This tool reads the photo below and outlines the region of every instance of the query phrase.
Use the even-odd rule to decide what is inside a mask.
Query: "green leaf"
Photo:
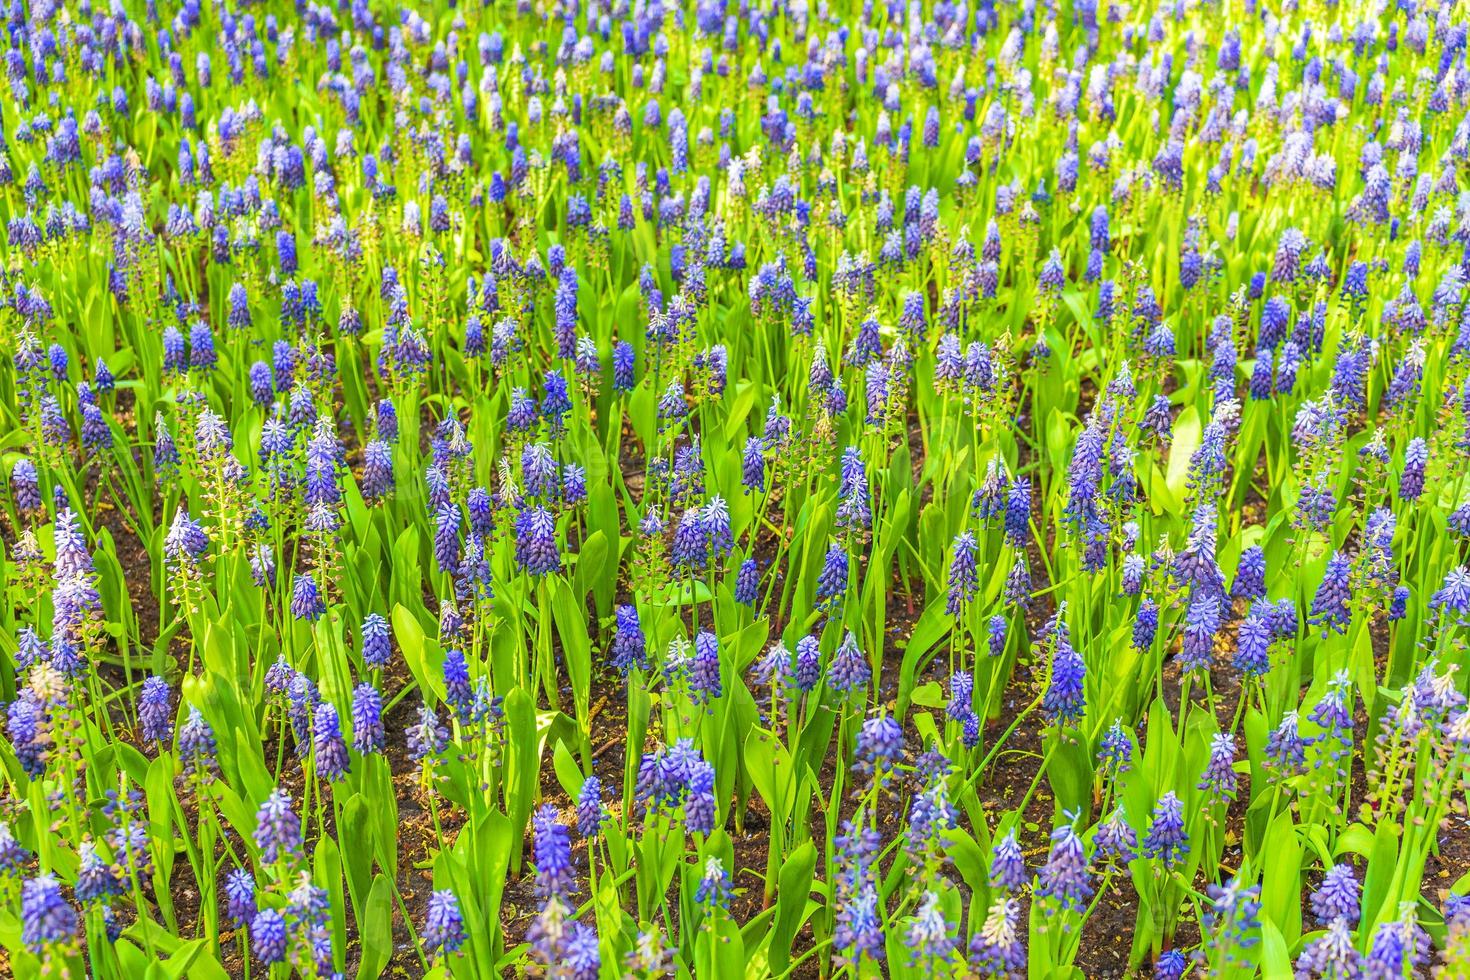
[[[574,707],[584,755],[590,754],[590,727],[591,651],[584,606],[565,579],[558,579],[552,601],[552,613],[573,695]]]
[[[357,980],[372,980],[382,975],[391,959],[393,951],[392,920],[392,885],[384,875],[378,874],[374,879],[359,921],[359,931],[361,946],[361,957],[356,975]]]
[[[1199,412],[1194,405],[1187,405],[1179,414],[1174,423],[1169,451],[1166,484],[1173,496],[1182,500],[1185,495],[1185,487],[1190,459],[1201,443],[1202,429]]]
[[[806,841],[788,855],[780,870],[776,917],[772,930],[769,946],[770,965],[773,972],[779,974],[787,964],[794,935],[806,916],[808,900],[816,859],[816,849],[811,841]]]
[[[393,633],[404,660],[425,698],[432,698],[440,702],[446,698],[446,692],[442,677],[442,655],[439,651],[437,642],[428,637],[418,619],[403,604],[395,605],[392,615]]]

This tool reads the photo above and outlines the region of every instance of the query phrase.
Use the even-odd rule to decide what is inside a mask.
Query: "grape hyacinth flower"
[[[279,789],[274,789],[257,811],[257,824],[253,839],[261,854],[261,860],[268,864],[293,859],[299,855],[302,846],[301,827],[300,819],[293,813],[290,795]]]
[[[6,707],[6,729],[12,747],[23,770],[34,780],[45,775],[51,742],[50,725],[46,710],[29,688]]]
[[[684,513],[675,529],[670,553],[670,557],[674,567],[690,574],[702,573],[707,566],[709,558],[709,541],[702,508],[689,508]]]
[[[1064,910],[1082,912],[1092,894],[1091,873],[1083,842],[1070,824],[1063,824],[1053,830],[1048,858],[1038,875],[1035,890],[1036,897],[1044,901],[1054,901]]]
[[[1311,622],[1322,625],[1327,630],[1345,634],[1352,618],[1350,603],[1352,599],[1351,566],[1349,558],[1338,550],[1329,559],[1321,582],[1314,597],[1311,609]]]
[[[257,959],[269,967],[286,959],[288,941],[288,928],[285,918],[274,909],[266,908],[255,913],[250,926],[251,947]]]
[[[859,770],[879,776],[886,773],[900,760],[904,750],[904,735],[901,725],[889,715],[885,713],[865,719],[857,736],[856,755]]]
[[[1299,956],[1295,965],[1295,976],[1300,977],[1346,978],[1363,976],[1364,958],[1355,947],[1350,928],[1345,920],[1338,918],[1329,923],[1324,934],[1311,941]]]
[[[124,886],[115,868],[102,860],[92,841],[86,839],[79,847],[79,865],[74,892],[77,901],[86,906],[104,902],[124,892]]]
[[[945,917],[939,903],[939,895],[932,891],[926,891],[916,912],[911,916],[906,934],[906,940],[915,964],[927,961],[943,961],[956,949],[956,941],[953,935],[954,927]]]
[[[1268,738],[1266,749],[1266,765],[1283,777],[1292,775],[1301,771],[1305,763],[1305,754],[1309,741],[1299,734],[1299,718],[1296,711],[1287,711],[1281,722]]]
[[[546,804],[536,811],[534,819],[534,863],[537,873],[536,894],[543,899],[554,898],[566,899],[576,894],[577,886],[573,871],[570,839],[568,828],[559,822],[555,808]]]
[[[620,605],[616,611],[614,634],[608,650],[609,663],[624,677],[633,669],[647,669],[646,641],[640,622],[637,608],[632,605]]]
[[[753,606],[759,596],[760,578],[759,565],[754,557],[748,557],[742,561],[737,572],[732,596],[737,603],[748,606]]]
[[[364,663],[369,668],[380,669],[387,666],[391,658],[391,637],[387,621],[377,613],[369,613],[364,618],[361,629],[361,650]]]
[[[337,782],[345,776],[350,766],[346,741],[342,736],[337,709],[332,704],[324,701],[316,707],[312,724],[313,734],[313,744],[317,773],[329,782]]]
[[[453,955],[459,952],[467,938],[457,898],[452,891],[438,890],[431,893],[426,912],[422,939],[425,949],[432,955]]]
[[[1429,936],[1418,923],[1413,904],[1404,902],[1400,907],[1400,919],[1393,921],[1381,922],[1374,931],[1371,946],[1365,962],[1368,976],[1398,977],[1416,974],[1428,964],[1432,947]],[[1449,921],[1450,943],[1455,941],[1456,922]]]
[[[326,606],[312,572],[296,575],[294,580],[290,604],[291,613],[295,618],[315,622],[326,614]]]
[[[1426,468],[1429,458],[1429,451],[1424,438],[1415,437],[1406,447],[1398,492],[1400,499],[1409,502],[1417,501],[1424,493]]]
[[[1005,617],[998,614],[991,617],[988,622],[987,633],[987,652],[990,657],[999,657],[1004,651],[1006,646],[1007,624]]]
[[[886,947],[883,929],[884,918],[877,890],[871,882],[865,882],[849,900],[838,906],[833,936],[834,959],[857,968],[864,960],[881,961],[885,958]]]
[[[706,862],[704,872],[696,889],[694,897],[695,903],[704,907],[707,913],[716,909],[726,909],[731,895],[731,883],[729,875],[719,857],[710,856]]]
[[[446,693],[445,699],[463,725],[468,723],[474,695],[468,664],[463,651],[457,648],[451,648],[444,653],[443,676]]]
[[[1338,864],[1329,870],[1318,889],[1312,893],[1311,900],[1312,913],[1320,925],[1327,926],[1335,919],[1343,919],[1350,928],[1357,924],[1360,913],[1361,888],[1350,865]]]
[[[1206,934],[1206,945],[1211,963],[1219,970],[1228,965],[1240,966],[1246,963],[1242,954],[1260,941],[1260,924],[1257,917],[1261,908],[1259,885],[1248,885],[1236,877],[1221,885],[1210,884],[1205,891],[1211,902],[1207,907],[1201,923],[1202,929]]]
[[[1013,828],[993,846],[989,875],[991,886],[1014,892],[1024,886],[1029,879],[1023,856]]]
[[[45,954],[57,947],[67,947],[76,939],[79,923],[77,913],[62,895],[60,884],[53,876],[47,874],[25,880],[21,890],[21,937],[27,948],[36,954]]]
[[[1188,836],[1185,831],[1182,803],[1173,791],[1167,791],[1160,798],[1153,811],[1153,817],[1142,845],[1141,855],[1146,858],[1160,860],[1166,868],[1171,869],[1187,855],[1189,848]]]
[[[188,718],[178,731],[177,750],[186,775],[201,775],[214,771],[217,767],[217,747],[213,730],[197,707],[190,706]]]
[[[694,654],[689,669],[690,689],[696,704],[707,704],[711,701],[719,698],[723,692],[720,670],[720,662],[717,636],[710,632],[702,630],[694,639]]]
[[[840,543],[833,542],[828,549],[816,582],[816,599],[819,606],[826,606],[840,601],[847,589],[849,565],[848,555]]]
[[[591,840],[600,835],[604,824],[609,818],[602,801],[602,781],[595,775],[589,775],[584,781],[578,796],[577,808],[578,832],[584,839]]]
[[[971,967],[981,978],[1007,978],[1023,976],[1027,960],[1023,936],[1017,926],[1018,904],[1014,899],[1002,896],[994,900],[979,931],[972,937],[968,949],[968,960]]]
[[[1072,646],[1065,626],[1060,626],[1054,641],[1049,682],[1043,700],[1042,707],[1051,723],[1063,726],[1074,724],[1082,718],[1085,711],[1086,701],[1084,686],[1086,667],[1084,661]]]
[[[797,643],[797,651],[794,658],[781,644],[773,646],[772,655],[783,658],[776,675],[790,673],[792,686],[802,693],[812,692],[822,678],[822,646],[815,636],[803,636]]]
[[[1123,726],[1121,718],[1116,720],[1104,734],[1098,749],[1098,764],[1113,776],[1130,771],[1133,752],[1133,743]]]
[[[154,675],[144,679],[138,699],[138,715],[144,741],[166,743],[172,736],[173,716],[169,686],[163,677]]]
[[[1156,961],[1153,974],[1154,980],[1181,980],[1189,965],[1189,961],[1183,953],[1177,950],[1166,950],[1161,953]]]
[[[225,897],[225,912],[235,929],[243,929],[253,920],[257,912],[256,895],[256,881],[250,872],[242,868],[234,868],[226,876],[223,890]]]
[[[949,615],[958,616],[962,608],[973,599],[978,588],[978,572],[976,566],[976,543],[973,534],[964,531],[954,539],[953,558],[950,567],[946,605],[946,611]]]
[[[516,531],[515,550],[517,564],[528,574],[538,577],[560,571],[561,561],[556,540],[555,522],[549,511],[540,506],[522,509],[517,515],[515,527]]]
[[[1099,862],[1111,861],[1124,867],[1137,856],[1137,834],[1127,821],[1123,810],[1120,806],[1107,820],[1100,824],[1094,838],[1095,856]]]
[[[1231,591],[1232,598],[1251,600],[1264,598],[1266,594],[1265,580],[1266,568],[1264,550],[1258,545],[1254,545],[1242,552]]]
[[[176,513],[164,540],[164,554],[170,566],[179,569],[186,575],[192,574],[209,548],[209,537],[197,520],[193,520],[187,511],[181,510]]]
[[[855,637],[852,632],[848,631],[833,657],[828,669],[827,683],[829,688],[840,695],[846,695],[866,688],[870,681],[870,667],[860,651]]]
[[[410,726],[406,734],[406,740],[409,758],[426,766],[432,764],[433,758],[444,751],[448,742],[448,730],[439,723],[436,713],[425,703],[420,706],[418,719],[414,725]]]
[[[1270,622],[1264,617],[1251,612],[1238,626],[1233,664],[1245,677],[1264,677],[1270,670],[1270,647],[1274,637]]]
[[[42,499],[36,467],[30,459],[22,457],[14,463],[11,473],[11,490],[13,502],[20,513],[26,515],[38,514],[42,508]]]
[[[1211,803],[1218,805],[1234,799],[1237,793],[1240,775],[1234,771],[1235,753],[1235,742],[1230,735],[1222,733],[1212,738],[1210,754],[1203,774],[1198,785]]]
[[[1187,672],[1208,670],[1213,661],[1214,637],[1219,627],[1220,609],[1218,599],[1200,594],[1190,605],[1187,612],[1179,660],[1182,669]]]
[[[382,752],[385,746],[386,736],[382,716],[383,705],[381,694],[371,683],[359,683],[354,691],[351,712],[353,736],[353,748],[362,754]]]

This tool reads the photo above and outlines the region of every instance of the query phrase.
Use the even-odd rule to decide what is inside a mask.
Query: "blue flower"
[[[162,743],[167,741],[172,735],[173,719],[170,690],[166,680],[162,677],[154,675],[144,679],[138,699],[138,715],[143,737],[147,741]]]
[[[1133,752],[1133,744],[1120,719],[1115,721],[1102,738],[1097,755],[1099,764],[1115,774],[1119,774],[1129,771]]]
[[[79,851],[79,866],[75,888],[75,898],[85,906],[104,901],[123,893],[124,887],[116,868],[102,860],[92,842],[88,840],[82,842]]]
[[[1155,980],[1181,980],[1190,963],[1183,953],[1177,950],[1166,950],[1160,954],[1155,964],[1153,976]]]
[[[976,543],[973,535],[967,531],[955,537],[953,548],[953,555],[949,574],[946,612],[950,615],[958,616],[963,607],[972,600],[978,589],[978,571],[976,565]]]
[[[1364,958],[1355,947],[1349,924],[1339,917],[1329,922],[1325,933],[1310,942],[1296,960],[1296,975],[1304,977],[1363,977]]]
[[[286,957],[288,940],[287,923],[283,916],[272,908],[265,908],[255,914],[250,926],[252,949],[256,957],[264,964],[269,966],[283,961]]]
[[[857,966],[866,958],[880,962],[885,956],[885,942],[883,930],[884,916],[877,890],[872,883],[864,883],[850,899],[838,906],[833,936],[834,955],[843,962]]]
[[[1252,600],[1266,597],[1265,579],[1266,569],[1264,550],[1258,545],[1254,545],[1242,552],[1231,591],[1231,597]]]
[[[1004,616],[997,614],[989,618],[987,629],[987,652],[990,657],[1000,657],[1004,652],[1007,640],[1007,622]]]
[[[550,512],[538,506],[521,509],[517,515],[515,550],[517,563],[524,571],[533,576],[542,576],[561,570],[561,562],[556,539],[555,521]]]
[[[630,391],[636,386],[636,357],[633,347],[626,341],[620,341],[614,346],[612,354],[613,374],[613,390],[620,393]]]
[[[942,960],[950,955],[956,947],[956,941],[953,935],[954,927],[944,915],[939,903],[939,895],[932,891],[926,891],[918,908],[910,919],[906,935],[907,944],[916,964],[924,958]]]
[[[704,872],[694,894],[695,903],[705,906],[707,910],[727,908],[731,892],[731,883],[729,875],[719,858],[711,856],[706,863]]]
[[[217,766],[216,751],[216,741],[212,729],[197,707],[190,706],[188,718],[178,731],[177,750],[184,764],[185,774],[204,773],[213,769]]]
[[[1173,791],[1168,791],[1161,796],[1153,811],[1153,817],[1143,842],[1141,854],[1147,858],[1161,860],[1165,868],[1172,868],[1188,854],[1189,843],[1184,824],[1182,803]]]
[[[1212,597],[1201,596],[1188,606],[1179,660],[1183,671],[1207,671],[1213,662],[1214,639],[1220,623],[1220,606],[1218,600]]]
[[[1205,770],[1197,787],[1206,793],[1209,801],[1215,804],[1225,803],[1235,798],[1240,776],[1234,771],[1235,753],[1235,741],[1229,734],[1218,734],[1212,739],[1210,754]]]
[[[1327,631],[1346,632],[1352,618],[1350,603],[1352,599],[1351,577],[1351,562],[1342,552],[1334,552],[1327,564],[1323,578],[1314,597],[1311,609],[1312,622],[1324,626]]]
[[[616,624],[613,638],[609,647],[609,662],[624,676],[634,667],[647,669],[648,664],[646,653],[646,640],[640,624],[637,608],[632,605],[620,605],[616,611]]]
[[[885,713],[864,720],[857,737],[856,755],[859,765],[867,771],[878,773],[886,772],[900,760],[904,749],[904,738],[902,726],[889,715]]]
[[[250,872],[242,868],[235,868],[230,871],[225,880],[224,889],[226,914],[236,929],[242,929],[251,923],[257,913],[256,898],[256,882]]]
[[[422,763],[432,763],[433,757],[444,751],[448,742],[448,730],[440,724],[434,711],[426,704],[421,704],[417,722],[408,728],[406,735],[408,754],[412,760]]]
[[[316,707],[313,720],[313,746],[318,774],[329,782],[339,781],[348,772],[350,765],[346,742],[342,735],[337,710],[332,704],[324,701]]]
[[[369,613],[364,619],[361,629],[361,653],[365,665],[370,668],[381,668],[386,666],[391,658],[392,650],[389,626],[385,619],[377,613]]]
[[[992,886],[1014,892],[1024,886],[1029,879],[1022,852],[1013,829],[994,844],[992,851],[992,859],[989,869],[989,878]]]
[[[696,703],[703,704],[720,697],[724,693],[721,681],[718,639],[714,634],[707,631],[702,631],[695,636],[694,647],[695,652],[690,668],[690,688]]]
[[[1062,725],[1074,724],[1080,720],[1085,712],[1086,698],[1084,685],[1086,670],[1084,661],[1071,645],[1066,628],[1062,626],[1058,631],[1053,650],[1049,683],[1043,698],[1043,710],[1052,723]]]
[[[1470,572],[1463,566],[1458,566],[1446,574],[1442,587],[1431,595],[1428,605],[1430,610],[1451,614],[1457,622],[1464,623],[1470,612]]]
[[[385,744],[385,731],[382,719],[382,696],[371,683],[360,683],[354,691],[352,710],[353,747],[361,754],[383,751]]]
[[[833,658],[828,670],[827,684],[834,692],[844,695],[867,688],[871,678],[871,672],[867,661],[862,654],[851,631],[848,631]]]
[[[577,804],[578,830],[582,837],[589,840],[597,837],[602,831],[603,824],[609,819],[602,801],[602,782],[596,775],[587,776],[579,792]]]
[[[309,572],[295,576],[290,603],[290,611],[295,618],[313,622],[319,620],[326,612],[326,605],[322,598],[313,574]]]
[[[1013,899],[1003,896],[994,900],[980,928],[971,939],[968,949],[970,966],[983,978],[1007,978],[1023,975],[1027,960],[1023,934],[1017,927],[1018,903]]]
[[[834,542],[829,547],[816,581],[816,598],[820,606],[840,601],[847,588],[848,580],[848,555],[840,543]]]
[[[677,569],[693,574],[702,573],[708,564],[710,548],[703,508],[687,508],[675,529],[670,555],[673,566]]]
[[[546,805],[536,811],[534,819],[534,863],[537,871],[536,890],[538,896],[544,899],[554,896],[565,899],[577,894],[577,886],[573,869],[569,829],[559,822],[554,806]]]
[[[364,450],[363,475],[361,483],[361,489],[364,499],[370,503],[378,501],[392,493],[395,483],[391,446],[386,442],[379,439],[368,443]]]
[[[759,597],[760,577],[759,565],[754,557],[748,557],[741,564],[737,572],[733,593],[733,597],[736,602],[751,607]]]
[[[428,901],[422,938],[426,950],[433,954],[451,955],[459,952],[467,938],[458,902],[453,892],[446,890],[433,891]]]
[[[1327,926],[1335,919],[1343,919],[1350,928],[1358,923],[1360,912],[1361,887],[1349,864],[1337,864],[1327,872],[1321,885],[1311,896],[1312,913],[1320,925]]]
[[[261,854],[261,860],[268,864],[296,858],[300,854],[302,843],[300,820],[293,811],[290,795],[281,789],[273,789],[267,799],[260,807],[257,813],[257,824],[253,839]]]
[[[1092,894],[1091,872],[1083,843],[1070,824],[1063,824],[1052,831],[1050,849],[1047,860],[1038,875],[1034,893],[1038,898],[1057,902],[1062,909],[1081,912]]]

